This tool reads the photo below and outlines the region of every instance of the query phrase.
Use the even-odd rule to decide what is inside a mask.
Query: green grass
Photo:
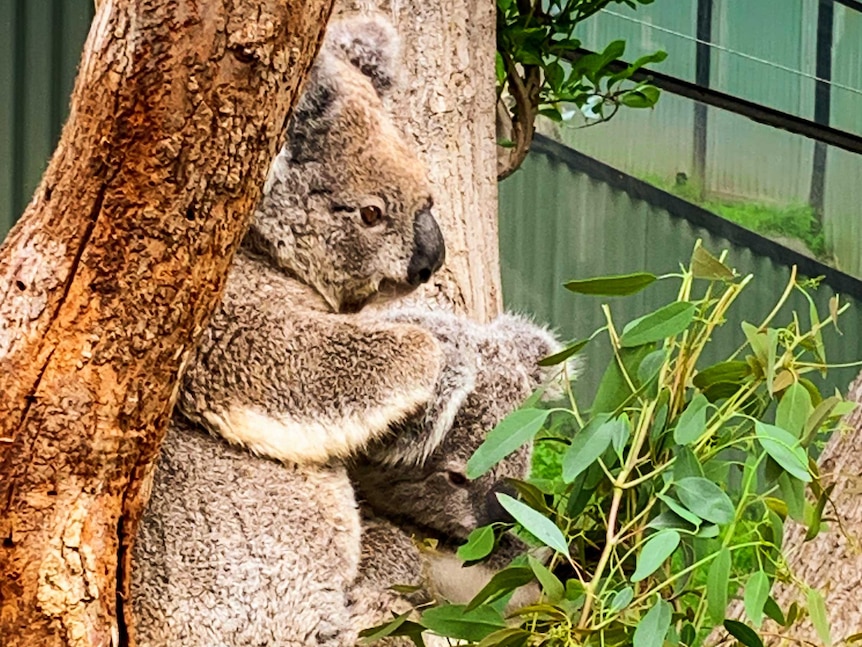
[[[811,207],[807,205],[788,205],[784,206],[753,202],[746,202],[708,197],[702,199],[700,189],[691,181],[681,184],[657,175],[641,175],[641,179],[653,185],[710,211],[755,232],[769,236],[779,236],[792,238],[801,241],[817,259],[827,263],[831,261],[822,230]]]

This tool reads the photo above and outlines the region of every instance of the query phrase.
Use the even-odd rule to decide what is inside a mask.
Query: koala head
[[[385,95],[393,88],[397,62],[397,37],[391,24],[379,16],[355,17],[337,20],[330,25],[299,102],[289,122],[286,142],[270,169],[261,204],[255,214],[244,244],[266,261],[315,289],[336,312],[356,311],[373,298],[400,296],[426,281],[443,264],[445,249],[441,232],[431,212],[432,199],[425,167],[384,106]]]
[[[398,430],[395,438],[385,439],[369,451],[369,456],[352,469],[360,494],[377,514],[400,519],[429,530],[440,538],[463,540],[475,527],[498,521],[510,520],[495,496],[500,491],[512,493],[505,479],[527,477],[530,467],[531,447],[525,446],[510,455],[481,477],[470,481],[466,475],[466,463],[494,426],[518,406],[549,377],[549,371],[538,366],[538,359],[559,350],[559,344],[549,332],[520,317],[505,314],[487,326],[463,322],[459,342],[463,348],[465,339],[473,339],[476,369],[473,383],[442,438],[423,459],[406,460],[399,442],[405,433],[412,444],[421,443],[434,425],[426,419],[414,428]],[[421,316],[410,314],[400,319],[424,325],[443,339],[452,339],[454,316],[441,314]],[[447,407],[432,407],[428,409],[437,415]],[[470,356],[462,350],[458,357]],[[465,374],[458,366],[458,375]]]

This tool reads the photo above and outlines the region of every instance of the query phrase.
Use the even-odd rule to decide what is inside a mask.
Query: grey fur
[[[426,408],[426,418],[413,419],[403,426],[393,444],[384,440],[370,450],[370,457],[356,462],[350,470],[362,498],[363,522],[362,553],[358,578],[351,594],[351,605],[358,630],[391,619],[391,612],[401,613],[435,597],[465,604],[489,580],[495,570],[525,547],[517,540],[504,535],[505,549],[497,552],[490,564],[480,564],[459,571],[460,561],[454,556],[454,545],[462,542],[472,529],[489,522],[499,511],[491,500],[506,478],[524,479],[529,471],[531,446],[527,445],[509,456],[489,472],[473,481],[460,483],[468,459],[483,441],[489,431],[537,388],[551,378],[554,370],[539,368],[538,360],[559,350],[559,343],[549,331],[515,315],[503,315],[489,325],[479,325],[451,315],[404,310],[389,314],[394,321],[415,323],[434,332],[450,359],[456,346],[467,364],[478,359],[473,384],[442,436],[431,430],[441,408],[438,402]],[[421,550],[410,538],[432,537],[440,542],[438,550]],[[409,596],[390,590],[393,584],[414,584],[422,588]],[[417,453],[410,444],[419,441],[435,444]],[[524,595],[536,595],[532,589]]]
[[[351,61],[366,61],[373,44],[366,35],[393,31],[376,18],[356,18],[333,25],[289,129],[287,142],[273,164],[262,201],[227,280],[222,304],[204,333],[182,381],[174,419],[153,478],[152,496],[141,523],[133,554],[132,591],[137,643],[142,647],[352,645],[354,634],[344,595],[356,575],[359,558],[359,517],[346,469],[333,458],[346,457],[420,409],[436,393],[443,355],[433,336],[415,325],[347,315],[373,299],[403,295],[443,261],[442,239],[429,213],[430,195],[423,166],[383,108],[380,97],[383,62],[390,58],[391,38],[380,46],[378,67],[355,67]],[[372,227],[362,221],[361,208],[379,207],[384,218]],[[352,41],[362,46],[358,54],[351,53]],[[344,39],[353,29],[361,38]]]

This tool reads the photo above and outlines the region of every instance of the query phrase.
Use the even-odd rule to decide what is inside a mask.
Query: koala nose
[[[482,525],[499,522],[502,523],[511,523],[515,520],[500,503],[496,495],[502,493],[515,497],[517,493],[516,489],[504,481],[498,481],[486,495],[484,515],[483,514]]]
[[[419,212],[416,216],[413,223],[414,239],[413,253],[408,265],[407,276],[409,284],[415,286],[428,281],[431,277],[442,265],[445,258],[445,246],[441,230],[428,209]]]

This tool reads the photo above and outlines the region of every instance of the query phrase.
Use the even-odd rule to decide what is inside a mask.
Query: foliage
[[[659,98],[659,90],[649,84],[631,82],[632,75],[645,64],[663,61],[667,54],[661,51],[642,57],[626,68],[614,67],[614,61],[622,57],[625,51],[624,40],[613,41],[601,52],[585,53],[574,33],[578,25],[611,3],[625,4],[635,9],[638,4],[650,4],[654,0],[497,0],[497,48],[496,67],[499,116],[506,116],[498,129],[511,135],[498,143],[512,148],[508,163],[499,174],[501,180],[520,165],[531,144],[535,119],[538,113],[555,121],[569,121],[577,114],[594,123],[611,118],[621,106],[636,108],[652,108]]]
[[[501,495],[500,500],[521,528],[554,552],[549,564],[522,557],[498,573],[468,605],[456,606],[440,601],[412,622],[403,617],[368,634],[392,629],[421,643],[422,628],[481,647],[520,647],[537,644],[654,647],[698,644],[718,626],[746,646],[762,645],[758,631],[767,617],[786,627],[808,614],[825,645],[830,641],[822,595],[793,577],[781,551],[784,521],[788,516],[809,526],[809,539],[818,533],[830,489],[822,487],[813,455],[820,441],[853,406],[837,395],[823,396],[805,375],[827,369],[820,332],[843,312],[836,299],[822,317],[808,294],[814,283],[796,280],[795,271],[771,314],[759,325],[743,323],[744,345],[723,361],[703,368],[698,362],[712,335],[752,277],[741,277],[698,245],[688,268],[661,278],[647,273],[569,282],[566,287],[579,293],[620,295],[645,289],[656,280],[680,281],[677,300],[618,328],[607,305],[601,306],[607,323],[589,339],[606,338],[614,353],[588,414],[583,412],[571,391],[566,405],[542,410],[529,403],[500,423],[470,461],[468,476],[475,477],[514,445],[509,439],[530,437],[542,426],[538,441],[560,447],[543,466],[544,478],[513,482],[521,500]],[[501,610],[511,591],[533,580],[541,587],[541,599],[505,617]],[[772,322],[794,289],[804,293],[812,306],[780,328]],[[780,608],[771,592],[776,583],[801,589],[808,608]],[[487,529],[479,529],[462,549],[473,561],[494,548]],[[744,621],[726,618],[728,602],[741,597],[745,611]],[[553,359],[565,362],[565,352]]]

